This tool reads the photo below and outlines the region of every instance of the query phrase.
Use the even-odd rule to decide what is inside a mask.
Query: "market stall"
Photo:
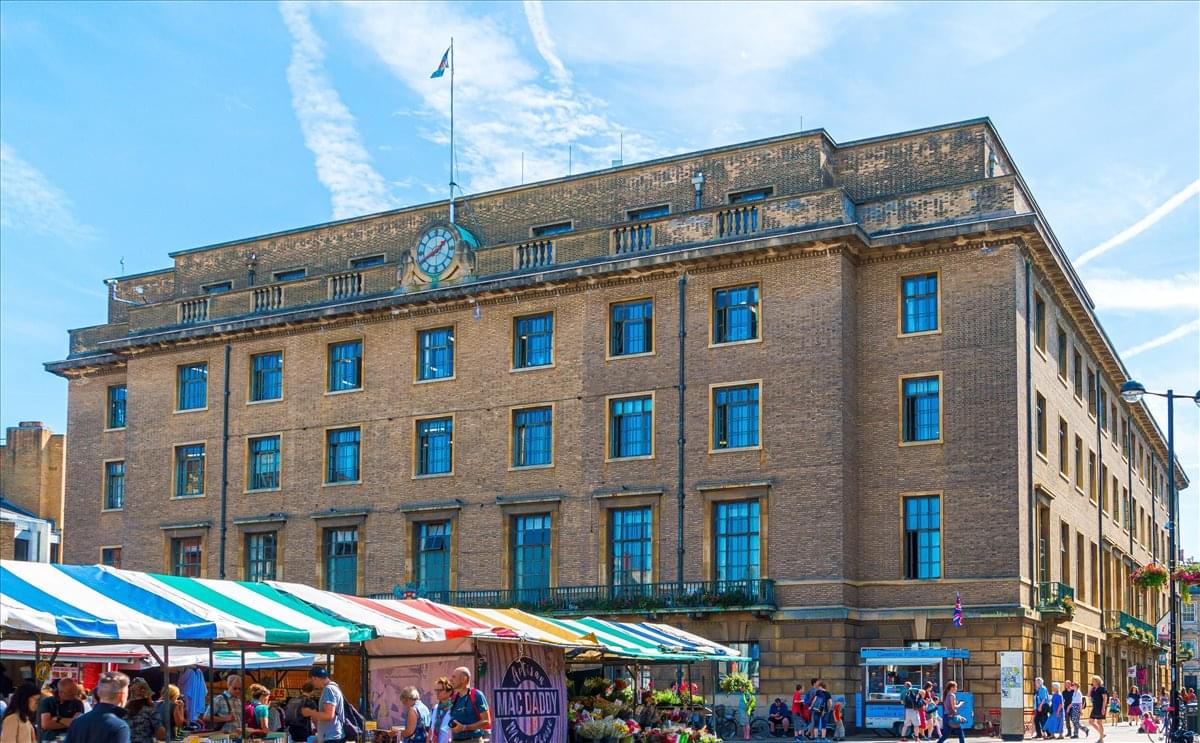
[[[907,682],[920,689],[926,681],[932,681],[939,698],[947,682],[953,680],[958,684],[957,698],[959,714],[967,718],[962,728],[969,729],[974,726],[973,707],[973,694],[964,688],[964,668],[971,654],[965,649],[934,647],[901,647],[897,648],[864,648],[859,652],[863,668],[864,690],[856,695],[856,725],[861,728],[891,731],[895,736],[900,734],[905,715],[902,697]]]

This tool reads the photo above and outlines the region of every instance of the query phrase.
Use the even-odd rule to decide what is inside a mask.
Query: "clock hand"
[[[427,261],[431,259],[439,253],[446,244],[446,240],[443,238],[433,250],[426,254],[425,259]]]

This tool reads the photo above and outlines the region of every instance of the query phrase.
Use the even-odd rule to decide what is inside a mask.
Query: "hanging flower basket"
[[[1200,563],[1188,563],[1178,567],[1174,575],[1176,581],[1180,584],[1180,591],[1182,595],[1182,599],[1185,604],[1190,604],[1192,600],[1191,595],[1192,588],[1200,586]]]
[[[1151,563],[1138,569],[1131,574],[1131,581],[1137,586],[1143,588],[1157,589],[1162,587],[1168,582],[1170,575],[1167,569],[1159,563]]]

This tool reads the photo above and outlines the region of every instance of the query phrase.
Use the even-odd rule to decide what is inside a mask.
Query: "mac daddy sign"
[[[492,743],[563,743],[566,739],[566,694],[562,650],[534,646],[527,649],[524,655],[518,656],[518,649],[515,645],[488,643],[481,649],[489,664],[483,689],[488,695],[493,718]]]

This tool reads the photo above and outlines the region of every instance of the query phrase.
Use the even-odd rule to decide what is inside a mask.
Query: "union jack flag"
[[[963,615],[961,598],[960,594],[956,591],[956,598],[953,615],[953,627],[962,627],[963,623]]]

